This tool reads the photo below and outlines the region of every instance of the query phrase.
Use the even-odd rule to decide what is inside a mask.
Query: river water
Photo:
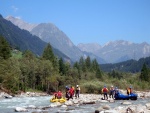
[[[51,96],[42,96],[40,97],[14,97],[11,99],[0,99],[0,113],[15,113],[14,109],[17,107],[29,107],[30,105],[34,105],[39,108],[40,107],[45,107],[50,105],[51,104],[49,100],[50,100]],[[119,106],[124,106],[120,104],[125,100],[118,100],[116,101],[114,102],[116,103],[104,103],[96,102],[96,104],[89,104],[77,106],[68,106],[68,110],[66,112],[66,108],[58,107],[46,109],[45,112],[52,113],[94,113],[96,109],[103,105],[108,105],[112,108]],[[145,104],[150,102],[150,99],[139,99],[135,101],[128,100],[134,105],[138,104],[145,105]],[[44,113],[44,111],[39,109],[29,109],[29,112],[26,113],[40,112]]]

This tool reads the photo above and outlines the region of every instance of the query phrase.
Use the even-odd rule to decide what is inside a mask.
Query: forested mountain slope
[[[5,20],[2,16],[1,14],[0,16],[0,35],[2,35],[5,39],[6,37],[6,39],[12,47],[20,49],[21,51],[28,50],[32,51],[33,53],[37,55],[41,55],[43,52],[43,50],[47,44],[47,43],[43,41],[38,37],[31,34],[28,31],[21,29],[13,24],[9,21]],[[65,59],[70,60],[70,58],[66,56],[66,55],[62,53],[58,50],[53,48],[54,54]]]
[[[131,72],[135,73],[136,72],[140,72],[144,63],[149,67],[150,67],[150,57],[145,57],[147,58],[142,58],[137,61],[135,60],[130,60],[118,63],[112,64],[101,64],[100,66],[103,71],[108,72],[112,71],[113,70],[121,71],[126,72]]]

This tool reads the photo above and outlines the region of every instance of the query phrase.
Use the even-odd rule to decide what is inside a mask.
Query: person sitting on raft
[[[54,94],[54,98],[57,99],[61,99],[63,94],[61,93],[63,92],[59,91],[55,93]]]
[[[58,99],[61,99],[63,95],[61,91],[58,91],[57,96]]]
[[[132,88],[131,85],[128,89],[127,87],[127,93],[129,96],[132,92]]]

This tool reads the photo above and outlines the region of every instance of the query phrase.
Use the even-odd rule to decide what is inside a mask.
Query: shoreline
[[[19,97],[23,96],[30,97],[45,96],[54,96],[49,94],[48,94],[45,92],[21,92],[20,94],[12,95],[9,94],[5,92],[1,91],[0,92],[0,98],[5,98],[9,97],[7,98]],[[138,98],[150,98],[150,91],[134,91],[132,92],[138,95]],[[119,90],[122,94],[126,94],[126,90]],[[94,95],[101,95],[101,99],[103,96],[103,94],[91,94]],[[84,93],[86,94],[81,94],[84,95],[90,95],[88,94]]]
[[[112,108],[107,104],[113,103],[111,104],[115,104],[115,101],[118,101],[110,98],[107,100],[102,100],[100,99],[104,96],[101,94],[80,94],[80,97],[76,99],[75,98],[65,102],[66,103],[60,103],[58,102],[52,103],[51,102],[49,106],[45,106],[41,108],[38,107],[31,104],[30,106],[26,108],[22,107],[16,107],[15,110],[17,112],[23,112],[31,110],[29,109],[34,109],[47,110],[51,108],[58,107],[56,108],[62,107],[60,108],[70,109],[67,107],[72,106],[77,106],[89,104],[103,103],[106,105],[101,105],[101,106],[95,109],[95,113],[127,113],[127,111],[129,111],[128,113],[149,113],[150,111],[150,102],[149,102],[144,105],[133,105],[131,101],[127,100],[123,100],[119,107]],[[25,92],[27,93],[22,92],[20,95],[15,95],[15,97],[30,97],[47,96],[53,96],[46,93],[30,92]],[[138,94],[138,99],[145,99],[150,98],[150,91],[143,92],[139,91],[134,91],[134,93]],[[6,93],[2,92],[0,92],[0,97],[4,97],[5,99],[4,95],[11,96]],[[124,90],[119,90],[124,94],[126,91]],[[10,99],[13,98],[12,96]]]

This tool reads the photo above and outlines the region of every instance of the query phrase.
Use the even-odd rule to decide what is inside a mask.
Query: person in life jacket
[[[61,99],[63,94],[62,93],[61,91],[57,91],[59,92],[55,92],[54,95],[54,99]]]
[[[115,91],[113,86],[111,86],[110,89],[109,94],[109,98],[112,98],[110,97],[114,98],[114,92],[115,94],[114,90]]]
[[[63,94],[62,93],[61,91],[58,91],[57,96],[58,99],[61,99]]]
[[[67,99],[68,101],[70,99],[70,95],[69,91],[70,89],[67,85],[66,87],[66,95],[65,96]]]
[[[62,98],[62,94],[63,95],[61,91],[57,91],[59,92],[55,92],[54,95],[54,99],[58,99]]]
[[[57,99],[57,92],[56,92],[52,95],[54,95],[54,98],[52,99]]]
[[[79,98],[80,90],[80,89],[79,85],[76,85],[76,92],[75,97],[78,98]]]
[[[114,92],[114,99],[116,99],[117,98],[119,94],[119,90],[118,87],[115,87]]]
[[[70,89],[69,90],[71,100],[72,98],[73,100],[74,90],[73,86],[72,85]]]
[[[109,90],[108,90],[106,86],[104,86],[103,90],[102,88],[102,92],[104,95],[104,100],[107,99],[108,99],[108,95],[107,94]]]
[[[132,88],[131,85],[128,89],[127,87],[127,93],[129,96],[132,92]]]

